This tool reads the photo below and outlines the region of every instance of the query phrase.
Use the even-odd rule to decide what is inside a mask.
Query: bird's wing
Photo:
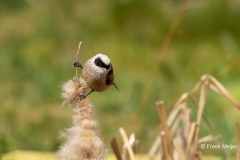
[[[111,69],[106,76],[106,84],[109,85],[113,85],[119,92],[119,90],[115,82],[114,81],[114,75],[112,66],[111,64]]]
[[[112,85],[114,82],[114,75],[112,65],[111,66],[111,70],[107,73],[106,78],[106,84],[108,85]]]

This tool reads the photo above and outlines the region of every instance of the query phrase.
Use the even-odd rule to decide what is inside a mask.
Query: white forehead
[[[93,59],[100,57],[102,61],[105,65],[109,65],[111,62],[108,56],[105,55],[101,53],[98,54],[94,56],[95,58]]]

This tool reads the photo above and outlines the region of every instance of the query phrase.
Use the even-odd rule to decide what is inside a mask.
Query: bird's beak
[[[119,90],[115,82],[113,82],[113,86],[119,91]]]
[[[76,62],[78,61],[74,62],[73,66],[74,64],[74,67],[79,67],[83,69],[82,64],[81,66],[80,62]]]

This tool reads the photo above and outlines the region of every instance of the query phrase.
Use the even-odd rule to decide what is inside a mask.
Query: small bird
[[[90,88],[91,90],[88,94],[84,95],[80,95],[80,99],[83,99],[91,93],[95,91],[98,92],[102,92],[112,85],[118,90],[119,90],[115,82],[114,81],[114,77],[113,68],[110,60],[109,57],[103,54],[99,53],[85,62],[85,63],[82,67],[80,63],[73,66],[82,68],[82,76]]]

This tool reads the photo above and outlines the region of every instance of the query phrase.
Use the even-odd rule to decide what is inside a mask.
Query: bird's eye
[[[94,62],[96,65],[96,66],[103,67],[103,64],[101,59],[100,58],[99,56],[98,58],[96,58]]]

